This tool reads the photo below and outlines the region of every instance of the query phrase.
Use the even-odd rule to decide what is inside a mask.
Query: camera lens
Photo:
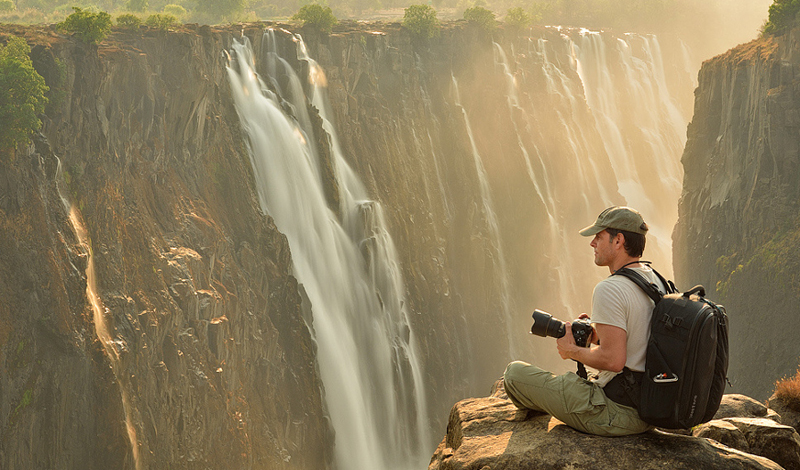
[[[543,337],[551,336],[552,337],[559,338],[565,335],[566,331],[565,323],[559,320],[554,318],[549,313],[536,309],[532,315],[534,322],[531,328],[531,334]]]

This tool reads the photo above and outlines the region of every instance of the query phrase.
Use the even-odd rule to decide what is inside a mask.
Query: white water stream
[[[422,373],[404,301],[404,289],[395,249],[384,223],[381,205],[369,199],[360,181],[344,160],[328,113],[324,71],[309,57],[302,39],[296,35],[297,57],[308,64],[309,97],[303,94],[301,80],[277,52],[272,31],[267,31],[262,54],[274,91],[269,89],[255,71],[257,60],[249,42],[233,45],[229,79],[254,170],[261,207],[288,238],[296,276],[310,299],[313,316],[312,331],[318,346],[318,361],[328,408],[335,432],[335,457],[338,469],[423,469],[430,457],[427,409],[423,391]],[[341,218],[327,205],[314,133],[308,115],[307,102],[317,108],[331,142],[333,164],[341,199]],[[276,85],[280,79],[288,79],[287,91]]]

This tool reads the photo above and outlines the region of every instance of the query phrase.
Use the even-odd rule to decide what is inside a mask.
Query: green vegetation
[[[58,25],[59,29],[63,31],[76,34],[82,41],[91,44],[95,44],[101,41],[107,36],[111,29],[112,23],[110,14],[103,11],[95,13],[77,7],[73,7],[74,13],[70,14],[63,22]]]
[[[23,38],[11,36],[5,46],[0,46],[0,81],[3,85],[0,89],[0,144],[0,154],[12,154],[17,144],[27,144],[31,133],[41,128],[41,122],[38,117],[44,110],[47,100],[45,95],[49,90],[42,76],[34,69],[30,56],[30,48]]]
[[[246,0],[196,0],[196,12],[200,20],[211,22],[225,19],[232,20],[243,11],[246,4]]]
[[[162,12],[165,14],[171,15],[179,19],[184,18],[187,14],[187,10],[183,6],[176,4],[168,4],[163,7]]]
[[[436,11],[432,6],[421,4],[416,5],[412,5],[405,9],[402,25],[411,33],[414,38],[427,40],[439,34],[439,23]]]
[[[527,12],[521,7],[513,7],[508,10],[504,20],[505,23],[512,27],[522,29],[530,27],[535,21],[541,20],[541,16],[534,18],[534,16]]]
[[[465,10],[463,16],[465,20],[467,20],[470,25],[475,26],[487,32],[491,31],[497,28],[497,22],[495,18],[495,14],[491,11],[481,6],[476,5]]]
[[[121,28],[127,30],[138,30],[142,23],[142,19],[132,13],[128,13],[119,15],[116,19],[117,25]]]
[[[769,17],[763,28],[764,34],[779,34],[797,24],[798,14],[800,11],[800,0],[774,0],[774,2],[769,8]]]
[[[15,10],[16,8],[12,0],[0,0],[0,12],[9,12]]]
[[[800,221],[795,221],[794,224],[780,230],[768,241],[760,245],[748,259],[740,259],[740,255],[723,256],[718,259],[716,264],[718,276],[717,290],[724,298],[730,293],[732,288],[737,288],[751,276],[764,276],[775,288],[793,292],[800,292]]]
[[[302,6],[296,14],[292,16],[292,20],[300,22],[305,27],[311,27],[322,32],[330,32],[332,28],[338,21],[334,15],[331,8],[314,3]]]
[[[145,12],[149,8],[149,4],[148,0],[128,0],[125,4],[126,8],[130,11],[137,12]]]
[[[157,29],[166,30],[176,26],[180,25],[180,21],[174,16],[169,14],[161,14],[158,13],[150,15],[145,21],[144,24],[149,27]]]

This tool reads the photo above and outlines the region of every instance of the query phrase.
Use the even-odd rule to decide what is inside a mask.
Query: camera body
[[[566,333],[566,323],[555,318],[549,313],[536,309],[532,315],[534,322],[531,327],[530,333],[538,336],[545,337],[549,336],[557,338],[563,337]],[[573,336],[577,345],[581,347],[585,347],[589,345],[593,330],[591,323],[588,319],[576,319],[571,324]]]

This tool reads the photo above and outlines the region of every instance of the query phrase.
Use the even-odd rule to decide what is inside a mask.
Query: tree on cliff
[[[338,21],[332,12],[330,7],[314,3],[302,6],[297,13],[292,16],[292,20],[301,22],[304,27],[307,26],[317,29],[322,32],[330,32],[332,28]]]
[[[774,0],[774,2],[769,8],[769,16],[768,20],[765,24],[763,30],[764,34],[775,34],[780,33],[796,24],[797,17],[800,10],[800,0]]]
[[[33,67],[30,55],[30,48],[24,39],[17,37],[11,36],[5,46],[0,46],[0,81],[3,85],[0,89],[0,155],[11,153],[18,144],[27,144],[31,133],[42,126],[37,114],[43,113],[47,100],[45,95],[49,90],[43,78]]]
[[[112,22],[110,14],[104,11],[94,13],[77,7],[73,7],[74,12],[67,17],[64,21],[58,24],[59,29],[66,32],[75,34],[83,41],[90,44],[95,44],[103,40],[110,33]]]
[[[421,39],[429,39],[437,35],[439,23],[437,18],[437,14],[435,9],[429,5],[419,4],[417,5],[412,5],[405,9],[402,24],[414,37]]]
[[[490,10],[479,5],[474,6],[466,9],[463,15],[464,19],[467,20],[468,24],[479,28],[482,30],[489,32],[497,28],[497,22],[495,18],[495,14]]]

